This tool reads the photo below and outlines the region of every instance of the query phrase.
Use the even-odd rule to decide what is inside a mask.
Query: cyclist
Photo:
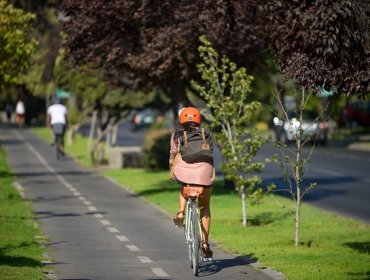
[[[53,104],[48,107],[47,112],[47,126],[52,130],[54,138],[52,144],[52,145],[55,144],[56,135],[60,133],[62,139],[61,144],[61,150],[63,155],[64,153],[64,136],[67,124],[67,121],[68,111],[66,107],[61,99],[54,99],[54,100]]]
[[[212,187],[215,177],[215,171],[213,162],[205,162],[187,163],[181,158],[181,154],[178,156],[175,164],[174,161],[175,157],[179,150],[179,139],[174,132],[171,137],[171,141],[170,156],[169,161],[171,167],[174,162],[173,171],[174,178],[181,186],[179,197],[179,210],[173,220],[175,225],[179,227],[183,227],[183,222],[185,215],[186,199],[183,190],[186,185],[196,186],[203,189],[203,194],[199,198],[199,203],[202,233],[202,253],[205,258],[212,258],[213,253],[210,249],[208,241],[211,220],[210,201],[212,191]],[[201,115],[199,109],[192,107],[186,107],[180,111],[179,120],[181,130],[190,131],[195,130],[200,128],[201,120]]]

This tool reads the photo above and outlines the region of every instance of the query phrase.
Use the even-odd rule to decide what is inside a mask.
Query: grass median
[[[275,195],[270,195],[265,197],[262,205],[248,206],[249,224],[246,228],[241,225],[241,201],[235,193],[224,188],[222,180],[217,180],[214,189],[211,202],[212,214],[211,239],[225,250],[241,255],[249,256],[256,260],[264,266],[268,266],[282,272],[288,280],[333,279],[370,279],[370,226],[348,218],[341,217],[306,204],[302,206],[301,246],[294,248],[294,204],[291,200]],[[122,184],[163,209],[172,217],[178,211],[178,184],[168,180],[168,171],[153,171],[142,169],[121,169],[117,170],[105,170],[104,174]],[[87,148],[87,139],[77,138],[75,143],[76,147],[85,147],[86,155],[81,157],[81,148],[67,148],[67,152],[74,156],[74,150],[81,159],[88,158]]]
[[[0,279],[22,279],[26,280],[37,279],[45,279],[41,262],[42,258],[43,250],[36,238],[41,238],[41,233],[34,221],[34,217],[28,204],[23,201],[13,185],[14,179],[7,163],[4,152],[0,146]]]

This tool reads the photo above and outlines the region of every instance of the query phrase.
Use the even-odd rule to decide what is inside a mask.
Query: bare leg
[[[203,194],[199,199],[200,214],[203,237],[203,239],[202,237],[203,243],[208,243],[210,226],[211,222],[211,221],[210,200],[212,191],[212,187],[207,187],[203,189]]]
[[[181,227],[183,226],[183,222],[185,215],[186,202],[187,202],[186,198],[183,195],[182,188],[181,186],[181,190],[179,194],[179,210],[173,220],[175,225],[179,227]]]
[[[179,212],[183,212],[184,213],[186,207],[186,203],[187,201],[185,197],[183,195],[182,191],[180,191],[179,198]]]

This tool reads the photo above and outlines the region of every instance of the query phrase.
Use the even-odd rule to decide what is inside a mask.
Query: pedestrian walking
[[[6,104],[5,110],[7,119],[7,122],[10,123],[11,121],[14,108],[12,102],[10,101],[9,100]]]
[[[25,119],[25,107],[24,102],[20,99],[19,99],[16,105],[16,112],[17,120],[19,128],[23,128]]]

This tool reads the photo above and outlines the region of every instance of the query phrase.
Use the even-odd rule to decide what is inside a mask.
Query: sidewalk
[[[187,250],[181,230],[174,228],[169,218],[159,210],[135,195],[116,185],[92,171],[82,168],[68,157],[61,161],[56,160],[54,149],[47,143],[38,138],[27,130],[22,130],[0,127],[1,144],[6,151],[10,165],[16,177],[16,181],[23,187],[26,199],[30,201],[36,216],[36,220],[51,242],[46,245],[54,262],[50,264],[55,268],[57,279],[194,279],[188,264]],[[212,279],[279,279],[283,279],[282,275],[269,269],[256,270],[248,258],[224,253],[213,243],[215,261],[201,265],[200,276]]]

